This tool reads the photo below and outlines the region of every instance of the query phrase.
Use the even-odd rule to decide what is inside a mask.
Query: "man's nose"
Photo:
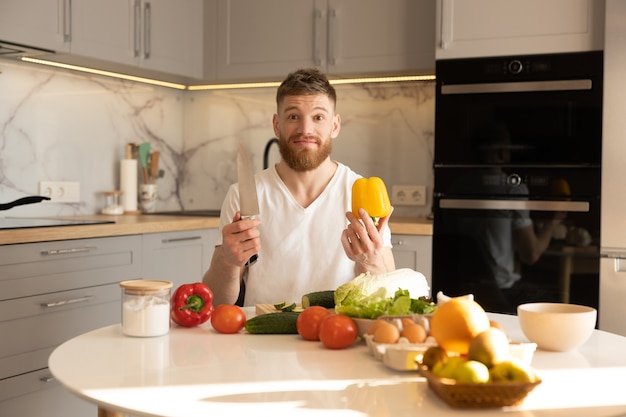
[[[301,118],[299,123],[298,128],[300,134],[306,135],[310,134],[314,132],[314,125],[313,121],[305,118]]]

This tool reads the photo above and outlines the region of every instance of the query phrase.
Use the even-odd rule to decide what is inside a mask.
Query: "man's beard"
[[[320,144],[320,140],[316,137],[316,141],[320,147],[316,150],[312,150],[307,148],[303,148],[296,150],[289,148],[287,139],[281,138],[279,141],[279,149],[282,157],[289,167],[296,171],[303,172],[313,170],[320,166],[322,162],[328,158],[332,150],[332,141],[328,140],[324,144]]]

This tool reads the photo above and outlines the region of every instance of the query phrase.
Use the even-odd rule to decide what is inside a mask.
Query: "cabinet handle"
[[[162,242],[163,243],[170,243],[188,241],[197,240],[201,239],[201,236],[190,236],[188,237],[184,237],[167,239],[163,239]]]
[[[134,57],[139,57],[140,53],[141,45],[140,41],[141,39],[141,5],[139,0],[134,1],[134,36],[133,43],[134,47],[133,54]]]
[[[322,53],[321,49],[322,45],[322,40],[321,38],[322,34],[323,14],[322,10],[316,8],[314,15],[314,55],[313,57],[315,66],[322,66]]]
[[[336,65],[335,48],[338,43],[337,36],[337,19],[338,11],[335,9],[330,9],[329,13],[328,22],[328,65]]]
[[[151,4],[147,1],[144,6],[144,59],[149,59],[151,52]]]
[[[46,375],[48,376],[43,376],[39,378],[40,381],[45,383],[49,383],[54,381],[56,379],[51,375]]]
[[[72,6],[71,0],[65,0],[63,6],[63,36],[64,42],[71,42],[71,34],[72,24],[71,15],[72,17],[71,10],[71,4]]]
[[[69,254],[89,252],[98,248],[94,247],[80,247],[82,248],[78,248],[56,249],[40,251],[42,255],[56,255]]]
[[[440,45],[441,49],[447,49],[452,39],[452,31],[453,23],[452,25],[453,11],[453,0],[441,0],[441,10],[440,33]]]
[[[58,307],[71,304],[86,302],[91,300],[95,298],[96,297],[92,295],[89,295],[75,299],[63,300],[55,302],[45,303],[40,303],[41,307],[47,308],[51,308]]]
[[[401,240],[397,241],[392,241],[392,245],[395,246],[400,246],[404,244],[405,243]]]

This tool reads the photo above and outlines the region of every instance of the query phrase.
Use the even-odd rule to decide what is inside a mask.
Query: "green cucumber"
[[[246,321],[245,328],[250,334],[297,334],[296,321],[300,313],[295,312],[280,312],[278,313],[268,313],[256,316],[251,318]]]
[[[285,305],[281,308],[279,309],[283,312],[288,312],[295,311],[296,307],[296,303],[291,303],[293,304]]]
[[[335,308],[334,290],[326,290],[322,291],[313,292],[306,294],[302,296],[302,307],[305,308],[312,306],[321,306],[327,308]]]

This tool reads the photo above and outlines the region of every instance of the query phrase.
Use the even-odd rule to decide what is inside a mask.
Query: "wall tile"
[[[10,61],[0,60],[0,163],[0,202],[7,202],[23,196],[37,194],[39,180],[81,181],[81,202],[76,204],[40,204],[16,208],[1,214],[8,216],[95,214],[102,206],[100,191],[119,188],[119,160],[123,158],[125,143],[150,141],[152,150],[160,150],[164,176],[158,180],[159,192],[158,210],[219,208],[228,186],[236,180],[235,154],[238,142],[243,140],[251,150],[256,170],[261,170],[266,142],[274,136],[271,123],[275,108],[275,88],[186,92]],[[346,164],[365,176],[377,175],[383,178],[389,187],[394,184],[425,184],[431,193],[433,183],[432,172],[434,121],[434,82],[420,83],[338,86],[338,111],[342,118],[342,130],[334,143],[333,158]],[[396,207],[396,215],[425,215],[430,213],[430,205],[423,207]],[[274,146],[269,157],[272,164],[278,160],[278,149]]]

